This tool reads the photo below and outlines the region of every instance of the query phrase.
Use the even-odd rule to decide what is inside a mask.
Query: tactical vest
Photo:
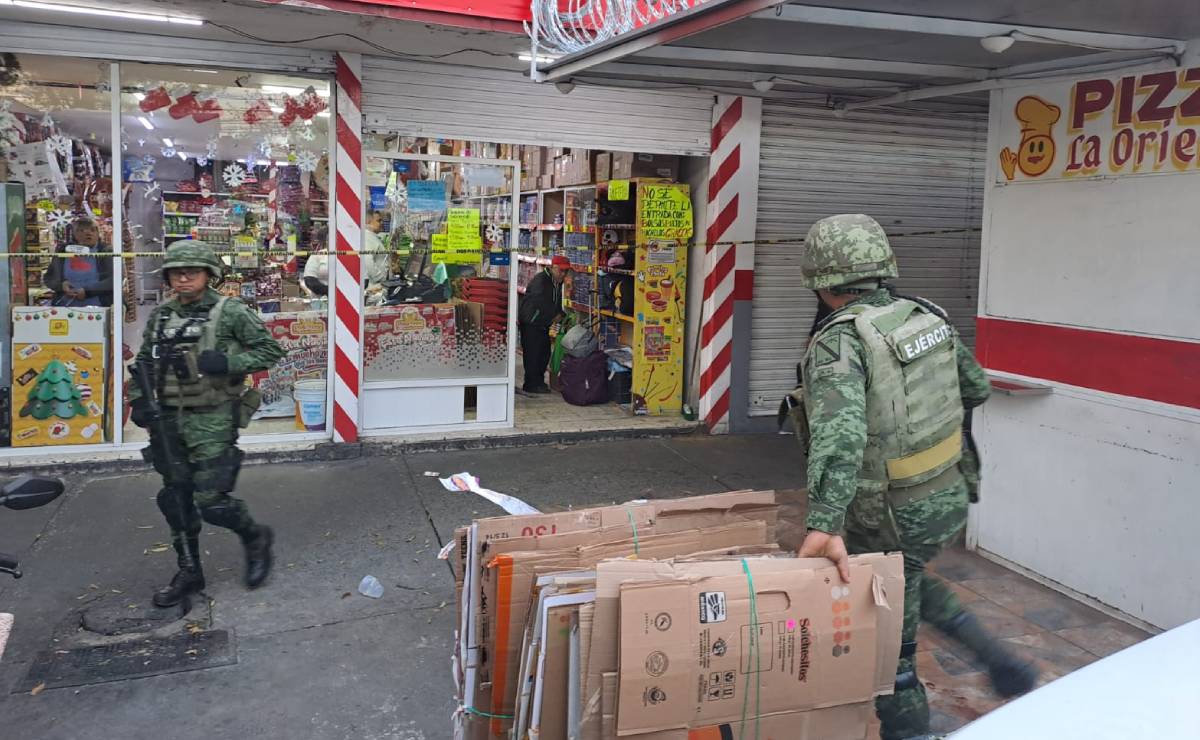
[[[961,459],[963,410],[958,377],[954,330],[945,320],[911,300],[899,299],[885,306],[851,306],[827,323],[808,346],[811,354],[820,336],[839,323],[853,322],[866,350],[867,375],[866,404],[868,441],[859,475],[858,490],[875,492],[912,487],[928,482],[956,464]],[[806,377],[805,389],[812,387]]]
[[[155,371],[162,379],[160,403],[166,406],[186,408],[215,407],[240,398],[245,390],[242,376],[233,375],[215,376],[202,375],[198,370],[196,360],[203,351],[217,349],[217,328],[228,297],[221,296],[205,317],[185,317],[173,312],[168,313],[169,318],[164,322],[157,318],[156,337]],[[229,356],[235,355],[243,348],[235,339],[224,351]],[[177,360],[165,362],[159,355],[163,352],[170,352],[173,345]],[[176,371],[177,368],[184,370],[182,379]]]

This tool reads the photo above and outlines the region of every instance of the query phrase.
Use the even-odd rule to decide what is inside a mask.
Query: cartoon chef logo
[[[1018,168],[1025,177],[1035,178],[1042,175],[1050,169],[1055,157],[1056,147],[1053,135],[1053,126],[1061,118],[1061,109],[1035,96],[1025,96],[1018,101],[1015,107],[1015,116],[1021,124],[1021,139],[1016,152],[1006,146],[1000,153],[1000,163],[1007,180],[1013,180]]]

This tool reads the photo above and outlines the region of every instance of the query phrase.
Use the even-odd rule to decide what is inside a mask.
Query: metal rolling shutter
[[[177,64],[203,64],[238,69],[329,73],[334,69],[332,52],[304,48],[299,46],[215,41],[175,36],[110,31],[69,26],[5,21],[0,24],[0,50],[23,53],[63,55],[145,62]]]
[[[535,84],[522,74],[507,71],[405,61],[376,57],[363,57],[364,129],[373,131],[491,142],[687,155],[708,155],[713,96],[694,92],[596,87],[581,84],[566,96],[550,84]]]
[[[898,258],[901,277],[895,284],[905,292],[920,295],[944,307],[969,345],[974,343],[987,128],[986,113],[908,109],[863,110],[838,118],[825,108],[795,103],[766,101],[763,111],[757,239],[802,238],[815,220],[836,213],[863,212],[877,218],[887,231]],[[815,296],[801,285],[800,247],[760,245],[756,248],[749,390],[750,416],[774,414],[784,393],[795,387],[796,373],[816,310]],[[971,230],[948,234],[906,237],[906,233],[937,230]]]

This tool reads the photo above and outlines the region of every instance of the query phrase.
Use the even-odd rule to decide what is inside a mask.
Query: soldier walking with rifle
[[[246,552],[245,583],[251,590],[263,584],[271,569],[273,532],[269,527],[255,523],[243,501],[231,496],[244,454],[236,446],[239,428],[245,427],[261,401],[258,393],[244,384],[246,375],[271,368],[285,354],[254,312],[241,302],[221,295],[212,287],[222,278],[222,265],[210,247],[201,241],[178,241],[169,246],[162,270],[176,297],[155,309],[145,326],[142,345],[131,370],[135,383],[130,395],[132,422],[149,430],[151,445],[142,452],[164,480],[156,500],[171,530],[173,546],[177,554],[178,571],[168,585],[154,593],[154,605],[169,607],[205,588],[198,537],[203,521],[230,529],[239,535]]]

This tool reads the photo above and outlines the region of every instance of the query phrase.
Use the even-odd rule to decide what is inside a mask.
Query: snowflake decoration
[[[143,194],[143,199],[156,199],[156,195],[160,189],[160,183],[154,181],[145,191]]]
[[[72,141],[67,137],[61,134],[57,134],[48,138],[47,142],[51,149],[58,154],[66,156],[70,154],[72,150]]]
[[[261,157],[266,159],[270,159],[273,151],[273,147],[268,139],[264,139],[258,144],[257,150]]]
[[[197,156],[196,159],[196,163],[201,167],[205,167],[209,162],[208,157],[204,156]]]
[[[46,220],[48,225],[53,228],[64,227],[71,221],[71,212],[59,209],[46,212]]]
[[[41,126],[45,128],[53,128],[56,124],[48,111],[43,117],[41,121]]]
[[[305,126],[298,129],[295,133],[297,137],[305,141],[313,141],[315,138],[315,133],[311,125],[311,121],[307,121]]]
[[[319,158],[316,153],[309,151],[302,151],[296,155],[296,165],[303,171],[308,172],[312,172],[318,167]]]
[[[496,224],[489,224],[486,229],[485,234],[487,241],[491,244],[498,244],[501,238],[501,228]]]
[[[226,185],[232,188],[238,187],[245,183],[247,179],[247,171],[241,166],[237,164],[231,164],[223,170],[222,178]]]
[[[176,156],[177,150],[173,147],[163,147],[161,150],[162,157],[171,158]]]
[[[211,160],[216,158],[219,144],[219,140],[218,137],[211,137],[206,144],[206,158]]]

